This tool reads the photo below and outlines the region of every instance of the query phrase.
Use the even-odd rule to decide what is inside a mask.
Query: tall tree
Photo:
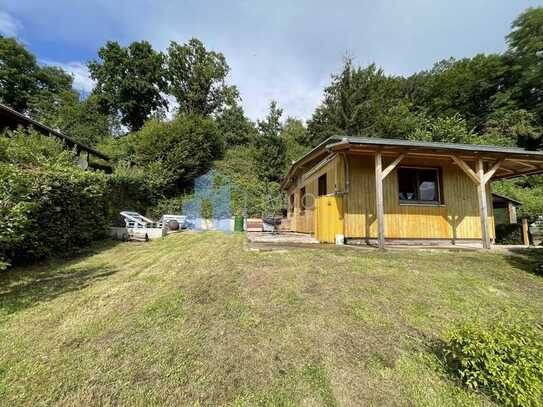
[[[100,49],[98,54],[100,59],[89,62],[88,66],[91,76],[97,82],[93,93],[97,98],[104,113],[112,113],[120,116],[122,123],[134,131],[140,129],[148,118],[156,111],[168,106],[163,94],[166,90],[166,83],[164,75],[164,55],[154,50],[149,42],[145,41],[131,43],[128,47],[121,47],[118,42],[110,41]]]
[[[265,119],[258,121],[258,125],[259,134],[256,139],[256,159],[258,166],[259,177],[264,180],[270,182],[276,182],[280,180],[285,170],[286,166],[287,153],[285,144],[280,136],[282,128],[282,124],[280,120],[282,115],[282,109],[278,107],[277,102],[273,101],[270,104],[269,112]]]
[[[540,123],[543,123],[543,7],[538,8],[530,8],[525,11],[513,22],[511,33],[507,36],[507,40],[509,47],[507,56],[513,67],[514,77],[513,95],[523,108],[536,111],[539,117]]]
[[[169,84],[169,91],[177,100],[180,112],[186,114],[194,114],[206,116],[213,114],[223,105],[230,92],[237,92],[234,88],[226,86],[225,79],[229,71],[229,67],[223,54],[212,51],[208,51],[200,40],[192,38],[185,44],[179,44],[172,41],[168,49],[167,68],[167,76]]]
[[[21,112],[26,111],[30,97],[38,91],[36,77],[39,68],[35,57],[24,46],[20,44],[13,38],[6,38],[0,35],[0,100],[14,109]]]
[[[283,126],[281,136],[286,148],[286,154],[287,168],[294,161],[298,159],[310,149],[310,147],[307,130],[302,122],[298,119],[292,117],[288,117]]]
[[[341,73],[332,76],[331,84],[325,88],[323,102],[316,111],[308,125],[314,145],[331,135],[339,132],[351,136],[382,137],[395,137],[385,133],[378,125],[387,111],[403,97],[402,89],[403,79],[385,75],[383,70],[372,64],[364,68],[354,67],[351,59],[347,58]]]
[[[255,139],[256,134],[256,130],[254,125],[245,115],[242,107],[237,102],[225,107],[217,117],[217,124],[224,141],[226,149],[241,145],[246,145]]]

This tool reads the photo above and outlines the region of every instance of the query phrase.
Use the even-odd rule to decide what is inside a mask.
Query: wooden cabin
[[[288,217],[293,231],[312,234],[321,242],[335,242],[336,238],[377,243],[382,249],[388,241],[431,241],[453,243],[478,241],[488,249],[495,238],[491,185],[493,180],[543,173],[543,152],[491,146],[451,144],[374,138],[331,137],[293,164],[282,183],[282,187],[289,197]]]

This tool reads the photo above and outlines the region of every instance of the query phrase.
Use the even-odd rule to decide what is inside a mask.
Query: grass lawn
[[[438,354],[444,331],[456,321],[465,318],[490,318],[501,312],[526,313],[543,319],[543,278],[533,274],[534,252],[524,255],[472,252],[414,251],[374,251],[331,247],[292,250],[284,253],[245,251],[244,236],[210,233],[180,234],[150,243],[104,243],[86,256],[67,262],[56,262],[13,270],[0,276],[0,399],[3,404],[47,404],[96,405],[101,404],[252,405],[494,405],[485,395],[466,391],[446,371]]]

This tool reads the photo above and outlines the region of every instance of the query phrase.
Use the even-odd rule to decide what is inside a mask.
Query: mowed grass
[[[504,312],[541,318],[543,307],[543,278],[533,274],[538,252],[516,255],[474,252],[415,251],[378,251],[344,248],[294,249],[283,253],[245,251],[245,236],[210,233],[178,234],[150,243],[104,243],[86,256],[67,262],[57,262],[13,270],[0,276],[0,404],[135,405],[325,405],[493,405],[484,394],[466,391],[447,371],[439,355],[444,332],[455,321],[467,318],[489,319]]]

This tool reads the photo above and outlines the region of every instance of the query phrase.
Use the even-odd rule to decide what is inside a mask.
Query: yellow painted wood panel
[[[315,232],[315,238],[321,242],[331,243],[335,243],[336,234],[344,235],[344,227],[343,223],[344,219],[343,208],[343,200],[341,197],[331,196],[322,196],[317,199],[315,207],[315,224],[314,228]]]

